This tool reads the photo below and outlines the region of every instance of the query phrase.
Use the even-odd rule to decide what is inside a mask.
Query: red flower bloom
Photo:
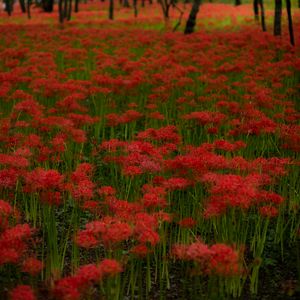
[[[28,258],[23,262],[22,271],[30,274],[31,275],[36,275],[41,272],[41,271],[43,268],[43,264],[41,261],[31,257],[32,258]]]
[[[261,215],[265,217],[270,217],[268,218],[276,217],[278,214],[278,209],[272,206],[261,206],[259,210]]]
[[[33,291],[30,286],[26,285],[20,285],[16,287],[10,292],[10,294],[11,300],[35,300],[36,298]]]
[[[197,223],[193,218],[189,217],[188,217],[186,218],[185,218],[178,222],[179,225],[184,228],[193,228]]]
[[[119,262],[113,259],[105,259],[100,263],[99,268],[105,277],[106,276],[110,276],[115,275],[121,272],[122,272],[122,268]]]

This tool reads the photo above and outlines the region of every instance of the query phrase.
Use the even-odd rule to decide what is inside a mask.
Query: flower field
[[[187,35],[169,30],[162,17],[158,3],[140,10],[138,19],[134,18],[131,10],[120,8],[114,21],[107,21],[107,3],[84,4],[74,19],[62,27],[57,24],[57,15],[41,13],[35,8],[31,21],[17,12],[10,18],[0,11],[0,299],[23,300],[48,299],[58,300],[125,299],[298,299],[300,290],[300,9],[294,9],[295,47],[290,46],[287,36],[275,37],[269,32],[263,32],[253,19],[251,5],[236,7],[224,4],[204,4],[198,16],[197,33]],[[171,13],[171,23],[177,20],[176,11]],[[273,12],[266,10],[267,18]],[[283,31],[288,30],[284,21]]]

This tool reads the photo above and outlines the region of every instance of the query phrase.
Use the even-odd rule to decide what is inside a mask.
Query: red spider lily
[[[122,272],[122,267],[119,262],[113,259],[105,259],[100,263],[99,267],[104,276],[113,276],[121,272]]]
[[[61,204],[62,200],[62,196],[60,192],[56,191],[55,192],[51,191],[42,191],[40,194],[40,199],[43,203],[47,203],[49,205],[55,205],[57,206]]]
[[[160,240],[160,237],[158,233],[150,229],[146,229],[144,230],[139,232],[138,237],[137,235],[137,240],[141,243],[149,243],[152,247],[156,245]]]
[[[262,216],[272,218],[272,217],[276,217],[278,214],[278,209],[276,207],[272,206],[263,206],[261,207],[260,207],[259,211]]]
[[[195,261],[204,273],[209,273],[225,276],[238,274],[241,272],[241,268],[239,264],[239,256],[238,252],[231,247],[224,244],[215,244],[210,247],[202,242],[196,242],[189,245],[176,245],[173,247],[172,254],[179,259],[186,260],[190,260]]]
[[[163,143],[168,142],[176,144],[180,143],[181,137],[180,139],[180,135],[177,133],[177,129],[174,125],[171,125],[157,129],[150,128],[146,130],[143,132],[139,132],[137,136],[137,139],[144,140],[150,139],[151,140],[165,142]]]
[[[87,163],[83,163],[79,164],[74,172],[72,172],[71,177],[72,182],[77,184],[81,182],[79,181],[86,180],[87,180],[92,176],[93,172],[93,167],[91,164]]]
[[[78,102],[83,100],[87,97],[84,94],[80,93],[75,93],[73,94],[68,96],[64,98],[64,99],[57,102],[56,105],[59,109],[65,112],[77,111],[82,112],[87,112],[87,108],[79,104]]]
[[[216,245],[212,245],[210,249],[213,253],[209,263],[209,267],[211,271],[224,276],[230,275],[239,274],[241,270],[239,266],[239,256],[237,252],[235,250],[228,246],[224,244],[214,244]]]
[[[31,287],[27,285],[19,285],[10,291],[10,296],[11,300],[35,300],[37,299]]]
[[[236,151],[241,149],[242,148],[246,147],[246,144],[242,141],[237,141],[233,143],[231,143],[225,140],[217,140],[215,141],[214,142],[214,147],[217,149],[228,151]]]
[[[158,187],[153,187],[144,185],[143,188],[145,192],[141,200],[140,200],[142,203],[144,207],[165,207],[167,204],[165,198],[166,193],[164,188]]]
[[[13,210],[10,204],[3,200],[0,200],[0,213],[1,217],[10,215],[13,211]]]
[[[78,232],[75,239],[76,244],[81,247],[86,248],[93,248],[98,246],[99,244],[99,240],[95,237],[93,232],[90,230],[81,230],[83,231]]]
[[[119,200],[113,197],[107,197],[105,201],[109,209],[114,215],[122,220],[131,220],[135,218],[135,214],[140,212],[144,210],[143,206],[139,203],[130,203],[127,201],[123,200]]]
[[[62,279],[57,282],[56,283],[54,288],[53,293],[58,299],[67,300],[79,300],[81,296],[81,293],[79,288],[80,284],[80,280],[78,277],[74,276],[72,277],[67,277]]]
[[[64,176],[60,174],[57,170],[47,170],[40,168],[36,168],[36,169],[30,172],[29,172],[25,175],[25,179],[26,187],[30,189],[32,191],[44,190],[55,189],[60,189],[62,185],[64,178]]]
[[[90,283],[94,282],[95,283],[99,282],[99,280],[101,280],[103,276],[103,272],[100,267],[93,264],[90,264],[82,266],[76,271],[75,275],[80,283],[80,286],[84,286],[89,284]]]
[[[174,177],[165,180],[162,185],[167,189],[172,191],[173,190],[183,190],[193,185],[193,182],[190,180],[184,178],[178,177]]]
[[[8,165],[13,167],[20,168],[25,168],[29,166],[29,160],[21,156],[5,154],[0,154],[0,164]]]
[[[199,112],[193,112],[189,114],[185,115],[182,116],[182,119],[187,120],[196,120],[199,124],[204,125],[211,124],[218,125],[224,121],[226,117],[227,116],[223,114],[218,112],[201,111]]]
[[[110,247],[112,245],[129,239],[133,232],[131,226],[124,222],[122,222],[117,219],[107,217],[102,219],[102,221],[94,221],[86,224],[86,229],[78,232],[75,239],[78,245],[82,247],[89,248],[96,246],[102,242],[106,247]]]
[[[43,263],[39,260],[35,258],[31,257],[29,258],[28,258],[24,261],[23,262],[22,267],[22,271],[27,273],[33,276],[39,274],[43,268]]]
[[[20,174],[20,172],[14,168],[8,168],[10,169],[6,169],[0,170],[0,187],[10,189],[14,189],[16,186],[18,178]]]
[[[190,217],[185,217],[187,218],[184,218],[178,222],[179,226],[183,228],[193,228],[197,223],[197,221]]]
[[[97,191],[97,193],[101,196],[107,197],[108,196],[114,196],[116,194],[116,190],[113,187],[109,186],[104,186],[100,188]]]
[[[139,244],[130,249],[130,252],[140,257],[144,257],[149,253],[151,252],[148,247],[144,244]]]
[[[33,100],[24,100],[20,102],[19,102],[14,106],[14,110],[18,112],[23,112],[33,117],[42,116],[43,114],[44,106],[40,105],[37,101]]]
[[[26,240],[32,235],[32,231],[28,224],[19,224],[14,227],[8,228],[1,232],[0,239],[0,265],[8,263],[17,263],[26,250],[27,248]]]

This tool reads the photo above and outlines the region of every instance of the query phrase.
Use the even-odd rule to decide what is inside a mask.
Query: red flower
[[[31,257],[32,258],[28,258],[23,262],[22,271],[30,274],[31,275],[37,275],[43,268],[43,263],[41,261]]]
[[[150,246],[155,246],[160,240],[159,234],[156,232],[150,229],[145,229],[139,234],[138,238],[137,238],[140,243],[149,243],[152,245]]]
[[[1,217],[4,216],[10,215],[12,212],[12,208],[10,204],[3,200],[0,200],[0,219],[1,221]]]
[[[278,209],[272,206],[261,206],[259,210],[261,215],[265,217],[270,217],[268,218],[276,217],[278,214]]]
[[[10,294],[11,300],[35,300],[36,298],[33,291],[30,286],[26,285],[20,285],[16,287],[10,292]]]
[[[100,263],[99,268],[103,274],[103,275],[108,276],[116,275],[117,274],[121,272],[122,272],[122,268],[119,262],[113,259],[105,259]]]
[[[144,244],[140,244],[135,246],[129,251],[132,253],[138,256],[142,257],[146,256],[149,252],[149,251],[148,247]]]
[[[90,248],[97,247],[99,243],[99,242],[95,237],[93,233],[89,230],[85,230],[78,232],[75,238],[75,242],[76,242],[78,246],[85,248]]]
[[[61,194],[60,192],[44,191],[40,193],[40,198],[43,203],[47,203],[49,205],[54,205],[58,206],[61,202]]]
[[[95,282],[100,281],[100,280],[102,277],[102,273],[99,267],[93,264],[89,264],[87,265],[81,266],[76,272],[75,276],[77,277],[80,283],[80,285],[84,285],[90,282]]]
[[[178,222],[179,225],[184,228],[193,228],[197,223],[193,218],[189,217],[188,217],[186,218],[185,218]]]
[[[26,175],[25,180],[26,184],[31,187],[32,191],[41,190],[54,189],[58,189],[60,188],[63,181],[64,176],[60,174],[57,170],[45,170],[41,168],[36,168],[36,169]]]
[[[224,244],[215,244],[210,248],[213,254],[210,260],[210,266],[211,270],[216,272],[217,274],[222,275],[231,275],[235,274],[239,271],[239,267],[238,265],[239,261],[239,257],[237,252],[233,249],[230,247]]]
[[[78,277],[74,276],[72,277],[68,277],[61,279],[60,280],[56,282],[53,292],[55,296],[59,299],[66,300],[79,300],[81,295],[79,290],[80,280]]]

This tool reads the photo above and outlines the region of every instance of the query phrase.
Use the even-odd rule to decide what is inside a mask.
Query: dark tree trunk
[[[259,9],[258,0],[254,0],[253,3],[254,16],[256,21],[259,21]]]
[[[66,20],[68,21],[71,19],[72,5],[72,0],[58,0],[58,4],[59,20],[60,23],[63,24],[65,19]]]
[[[74,11],[75,13],[79,12],[79,0],[75,0]]]
[[[149,0],[149,4],[151,4],[151,5],[153,4],[153,1],[152,0]],[[300,1],[300,0],[299,1]],[[300,2],[299,2],[300,3]]]
[[[291,45],[295,46],[294,38],[293,25],[292,21],[291,8],[291,2],[290,0],[286,0],[286,7],[288,18],[288,26],[289,30],[290,40]]]
[[[265,18],[264,5],[263,0],[258,0],[260,8],[261,16],[261,21],[262,29],[265,33],[267,29],[266,28]]]
[[[53,12],[53,8],[54,2],[53,0],[43,0],[42,3],[42,7],[45,12]]]
[[[242,0],[235,0],[235,6],[238,6],[242,4],[241,1]]]
[[[282,7],[282,0],[275,0],[275,6],[274,23],[274,35],[276,36],[281,35],[281,25]]]
[[[141,3],[141,7],[145,7],[145,0],[142,0]]]
[[[185,29],[184,34],[189,34],[194,32],[194,28],[196,24],[196,20],[199,9],[201,2],[201,0],[194,0],[192,8],[187,21]]]
[[[67,20],[70,21],[71,20],[72,6],[72,0],[69,0],[69,3],[67,15]]]
[[[177,12],[178,10],[180,14],[179,15],[178,21],[177,22],[173,28],[173,32],[175,32],[180,25],[181,25],[183,16],[184,14],[184,10],[183,10],[174,3],[173,4],[173,8],[177,10]]]
[[[114,19],[114,0],[109,0],[109,19],[112,20]]]
[[[158,0],[158,4],[159,2],[162,8],[163,14],[165,19],[169,19],[169,10],[173,0],[170,0],[170,2],[167,0]]]
[[[59,21],[62,25],[64,21],[64,15],[63,4],[65,0],[58,0],[58,4],[59,16]]]
[[[130,6],[129,1],[127,0],[123,0],[123,7],[125,7],[129,8]]]
[[[30,13],[31,0],[27,0],[27,13],[28,19],[31,19],[31,11]]]
[[[24,0],[19,0],[19,3],[22,13],[26,13],[26,5]]]
[[[169,18],[170,4],[167,4],[165,13],[165,17],[168,18]]]
[[[14,4],[13,0],[6,0],[4,1],[5,5],[5,11],[9,14],[7,15],[11,16],[13,9],[13,4]]]
[[[63,15],[65,20],[66,18],[67,20],[68,10],[68,0],[64,0]]]
[[[138,15],[137,4],[137,0],[133,0],[134,14],[135,17],[139,16]]]

